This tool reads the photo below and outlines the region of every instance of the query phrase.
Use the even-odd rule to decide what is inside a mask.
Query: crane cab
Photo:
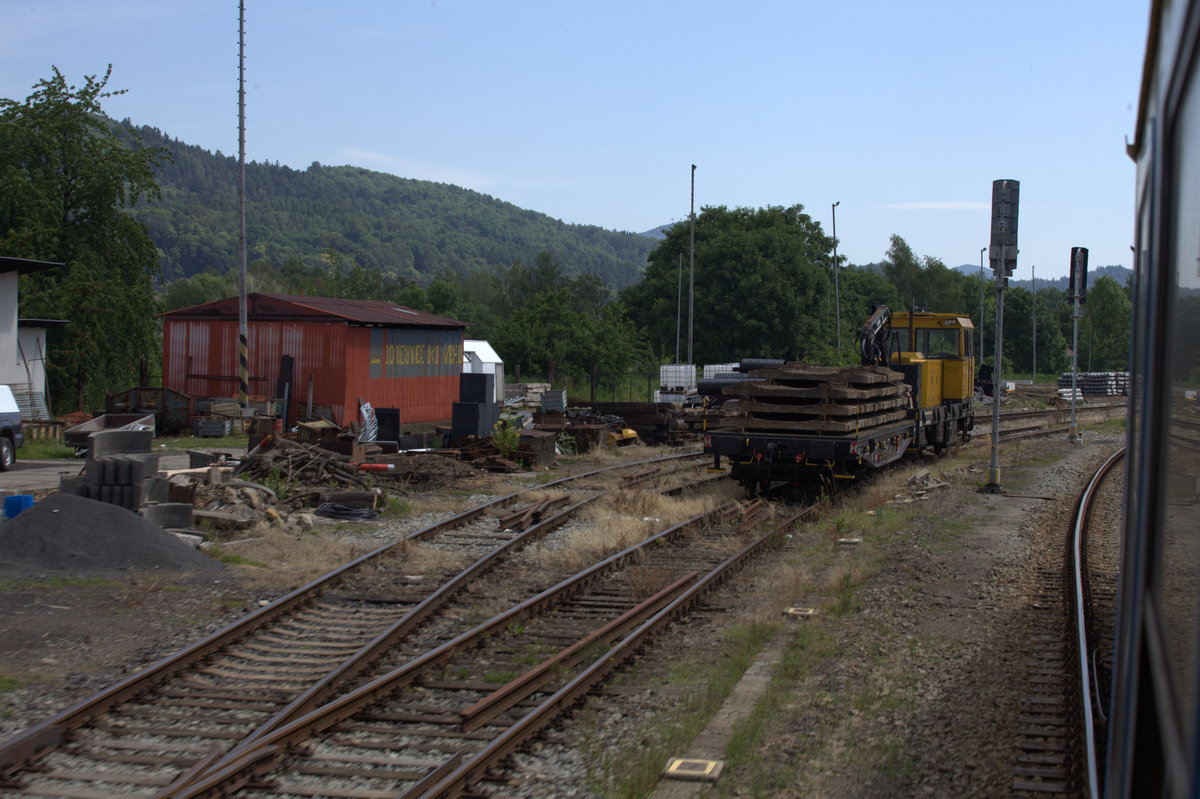
[[[946,313],[914,312],[892,314],[889,350],[892,367],[906,374],[915,392],[914,405],[922,409],[937,407],[948,402],[959,402],[972,399],[974,391],[973,322],[967,317]]]

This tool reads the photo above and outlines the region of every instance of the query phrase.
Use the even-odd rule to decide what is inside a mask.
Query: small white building
[[[19,275],[60,267],[64,264],[0,256],[0,383],[10,386],[26,420],[48,420],[46,396],[46,328],[65,323],[59,320],[18,319]]]
[[[496,401],[502,405],[505,399],[504,390],[505,383],[504,376],[503,361],[486,340],[464,340],[463,373],[485,373],[494,375],[494,386]]]

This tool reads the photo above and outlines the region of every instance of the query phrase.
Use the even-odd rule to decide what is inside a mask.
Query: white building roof
[[[463,341],[464,351],[464,358],[468,354],[474,355],[483,363],[503,364],[503,360],[500,357],[487,341],[481,340],[470,340],[468,339]]]

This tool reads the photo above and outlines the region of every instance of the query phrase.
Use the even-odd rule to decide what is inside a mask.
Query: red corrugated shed
[[[287,384],[290,420],[305,416],[310,394],[313,407],[328,407],[335,421],[344,425],[358,417],[357,399],[362,398],[377,408],[399,408],[402,424],[448,420],[458,395],[458,378],[462,367],[464,323],[380,301],[250,294],[247,299],[250,393],[259,398],[282,398]],[[238,392],[238,299],[232,298],[163,314],[164,332],[163,386],[197,397],[236,397]],[[286,373],[286,357],[292,360],[289,382]]]

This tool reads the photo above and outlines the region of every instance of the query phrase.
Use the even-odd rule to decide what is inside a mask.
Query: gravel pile
[[[133,512],[115,505],[66,494],[51,495],[0,526],[0,577],[19,577],[44,573],[89,574],[131,570],[167,570],[209,575],[224,574],[223,565]]]

